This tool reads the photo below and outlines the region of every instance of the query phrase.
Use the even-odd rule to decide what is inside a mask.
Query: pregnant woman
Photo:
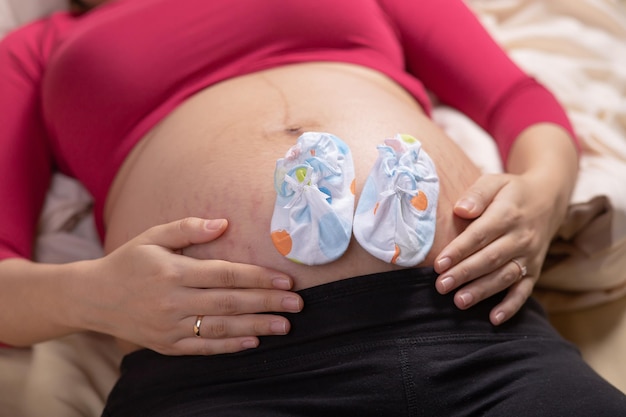
[[[121,378],[112,392],[104,416],[245,415],[509,415],[523,410],[534,415],[588,415],[590,410],[611,415],[625,411],[625,398],[586,366],[576,351],[553,331],[530,295],[551,237],[564,214],[577,171],[576,142],[567,118],[550,93],[512,64],[461,1],[310,1],[290,2],[175,0],[116,0],[82,14],[59,13],[8,35],[0,50],[2,129],[0,140],[0,200],[15,202],[0,208],[0,301],[6,312],[0,319],[0,341],[21,346],[85,329],[115,335],[126,352]],[[270,230],[276,212],[293,206],[279,203],[282,176],[276,185],[277,168],[307,136],[332,137],[342,152],[357,214],[344,210],[345,246],[331,258],[298,263]],[[415,206],[434,210],[424,225],[387,216],[373,222],[401,234],[408,228],[424,238],[423,253],[412,261],[396,262],[375,255],[375,238],[363,233],[358,207],[369,198],[367,182],[385,147],[394,137],[405,138],[433,168],[424,173],[438,185],[426,203]],[[29,260],[36,222],[51,174],[55,169],[78,178],[94,196],[96,220],[107,255],[101,259],[58,265],[37,264]],[[428,90],[479,122],[496,139],[508,173],[483,177],[463,152],[430,120]],[[403,199],[406,193],[385,189],[373,198]],[[292,180],[325,192],[307,173]]]

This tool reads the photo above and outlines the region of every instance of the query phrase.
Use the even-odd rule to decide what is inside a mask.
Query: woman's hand
[[[482,176],[458,202],[454,209],[455,215],[467,219],[474,220],[461,235],[447,246],[437,258],[435,268],[440,275],[436,282],[437,291],[444,294],[463,286],[455,295],[454,301],[459,308],[466,309],[499,292],[509,288],[506,298],[491,313],[490,320],[496,325],[515,315],[530,295],[538,278],[553,230],[552,199],[536,192],[542,185],[522,176],[503,174]]]
[[[551,240],[563,220],[576,177],[577,161],[576,153],[568,136],[560,129],[549,125],[541,125],[527,130],[516,142],[509,161],[509,171],[513,173],[485,175],[479,178],[457,202],[454,209],[455,215],[472,221],[468,227],[439,254],[435,261],[435,269],[440,275],[436,281],[436,288],[442,295],[458,289],[453,300],[459,308],[466,309],[500,292],[508,289],[503,301],[493,308],[490,314],[490,321],[495,325],[499,325],[512,317],[523,305],[531,294],[540,274],[542,265]],[[537,137],[554,141],[538,141]]]
[[[261,267],[216,260],[200,260],[181,255],[182,249],[195,244],[207,243],[219,237],[227,227],[227,220],[204,220],[197,218],[188,218],[154,227],[141,234],[101,259],[82,263],[82,267],[88,267],[83,276],[93,277],[87,290],[91,294],[78,294],[83,319],[89,321],[78,326],[109,334],[137,345],[170,355],[207,355],[234,352],[258,346],[258,335],[283,335],[289,331],[289,321],[282,316],[256,313],[279,312],[299,312],[304,304],[299,295],[288,290],[292,288],[292,280],[282,273]],[[199,316],[201,320],[198,338],[193,329]]]

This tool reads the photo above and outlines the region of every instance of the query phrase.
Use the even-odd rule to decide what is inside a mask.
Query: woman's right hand
[[[291,278],[279,272],[258,266],[215,260],[200,260],[181,255],[182,249],[192,245],[206,243],[217,239],[227,228],[227,220],[207,220],[196,218],[186,218],[150,228],[103,258],[83,263],[89,269],[85,275],[94,278],[88,286],[78,286],[90,294],[78,294],[82,319],[89,321],[78,326],[107,334],[167,355],[207,355],[235,352],[258,346],[260,335],[283,335],[289,332],[290,325],[287,319],[278,315],[266,314],[272,312],[299,312],[303,306],[302,298],[291,290],[293,283]],[[193,332],[198,316],[202,317],[199,338]]]

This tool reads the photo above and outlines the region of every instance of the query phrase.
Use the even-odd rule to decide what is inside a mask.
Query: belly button
[[[293,127],[289,127],[285,128],[285,132],[291,135],[298,136],[303,133],[302,127],[298,126],[291,126]]]

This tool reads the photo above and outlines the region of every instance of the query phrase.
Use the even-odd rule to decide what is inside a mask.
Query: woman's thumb
[[[143,235],[143,239],[144,243],[153,244],[174,250],[181,249],[196,244],[200,244],[209,242],[221,236],[228,226],[227,220],[223,219],[203,219],[195,217],[188,217],[161,225],[155,226],[147,230]]]

